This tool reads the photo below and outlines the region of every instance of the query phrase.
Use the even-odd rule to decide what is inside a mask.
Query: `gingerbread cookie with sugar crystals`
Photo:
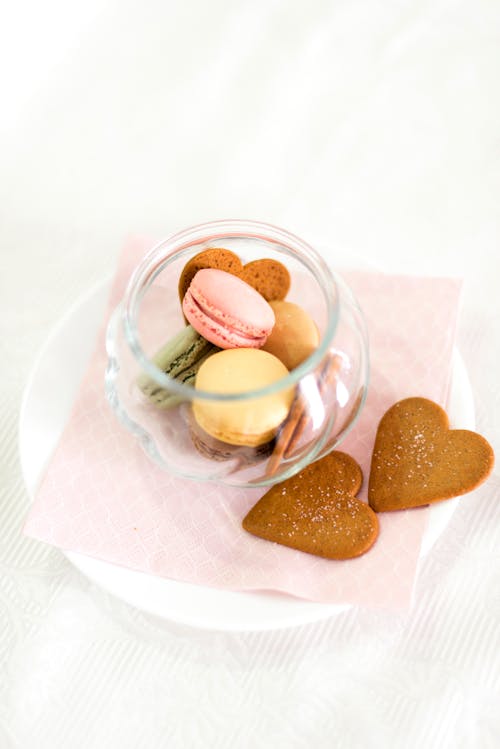
[[[491,473],[494,462],[494,453],[488,442],[481,435],[468,430],[450,429],[447,413],[437,404],[425,398],[415,397],[402,400],[393,405],[382,418],[378,427],[372,458],[368,492],[370,506],[377,512],[393,511],[427,505],[467,493],[479,486]]]
[[[335,451],[309,465],[297,474],[269,489],[245,517],[242,524],[244,529],[260,538],[325,558],[342,560],[359,556],[369,550],[378,536],[379,526],[377,516],[368,505],[355,497],[362,484],[362,472],[356,461],[343,452]]]

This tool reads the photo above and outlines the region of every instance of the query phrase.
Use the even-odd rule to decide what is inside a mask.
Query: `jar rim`
[[[135,269],[128,283],[120,310],[120,316],[126,340],[142,371],[161,387],[187,400],[205,400],[227,402],[241,402],[268,396],[293,386],[317,368],[325,358],[336,331],[339,317],[339,295],[335,275],[323,258],[313,247],[296,235],[269,223],[240,219],[225,219],[199,224],[177,232],[156,244],[144,257]],[[217,393],[199,389],[179,382],[165,373],[147,356],[140,343],[137,331],[137,319],[144,288],[156,278],[170,262],[189,253],[198,244],[209,242],[218,242],[229,238],[259,239],[278,244],[281,251],[302,263],[312,274],[322,290],[326,307],[327,318],[326,329],[318,346],[308,358],[285,376],[262,388],[238,393]]]

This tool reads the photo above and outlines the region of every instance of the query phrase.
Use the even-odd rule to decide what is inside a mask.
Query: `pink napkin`
[[[104,334],[108,316],[121,297],[131,271],[148,248],[137,240],[125,246],[111,292],[108,313],[69,420],[39,488],[23,532],[59,547],[149,573],[200,585],[235,590],[273,590],[318,602],[343,603],[403,610],[410,604],[421,544],[429,512],[427,508],[379,515],[381,530],[375,546],[363,557],[344,561],[325,560],[255,538],[242,530],[240,521],[265,490],[244,490],[176,478],[153,464],[136,441],[116,419],[104,398],[103,378],[106,361]],[[461,283],[455,279],[394,276],[358,271],[343,273],[364,310],[369,327],[372,372],[368,398],[358,423],[341,447],[359,462],[366,478],[360,497],[365,498],[372,447],[379,418],[392,403],[410,395],[421,395],[446,405]]]

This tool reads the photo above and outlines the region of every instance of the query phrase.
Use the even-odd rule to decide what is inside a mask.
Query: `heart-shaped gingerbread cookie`
[[[239,277],[254,288],[268,301],[285,299],[290,287],[290,276],[286,267],[278,261],[268,258],[258,259],[243,265],[239,257],[228,249],[214,247],[203,250],[188,261],[181,272],[178,287],[181,303],[190,284],[198,270],[206,268],[212,268],[223,270]]]
[[[346,559],[356,557],[369,550],[377,538],[379,526],[377,516],[368,505],[355,497],[362,483],[362,472],[357,463],[344,452],[334,451],[287,480],[272,487],[247,514],[242,523],[244,529],[255,536],[315,555],[331,559]]]
[[[377,512],[392,511],[421,506],[451,498],[469,492],[485,480],[493,468],[494,458],[493,450],[487,441],[477,433],[466,430],[450,430],[447,414],[439,405],[425,398],[413,397],[398,402],[387,411],[380,421],[376,437],[372,459],[368,492],[370,505]]]

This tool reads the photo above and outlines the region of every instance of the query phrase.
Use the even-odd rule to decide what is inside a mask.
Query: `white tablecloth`
[[[500,235],[500,3],[447,0],[310,0],[127,2],[91,0],[81,4],[27,1],[10,5],[0,27],[1,118],[0,127],[1,394],[0,611],[0,748],[85,749],[300,747],[498,747],[500,739],[500,515],[498,471],[479,491],[464,499],[422,569],[412,610],[405,617],[354,609],[321,623],[272,632],[225,633],[205,631],[157,620],[111,597],[79,574],[59,551],[20,535],[29,502],[19,467],[16,434],[21,396],[38,348],[74,299],[111,271],[124,237],[135,232],[158,238],[190,224],[222,217],[249,217],[279,224],[314,242],[338,244],[388,270],[464,275],[466,281],[458,340],[474,389],[478,427],[500,454],[500,305],[498,292]]]

